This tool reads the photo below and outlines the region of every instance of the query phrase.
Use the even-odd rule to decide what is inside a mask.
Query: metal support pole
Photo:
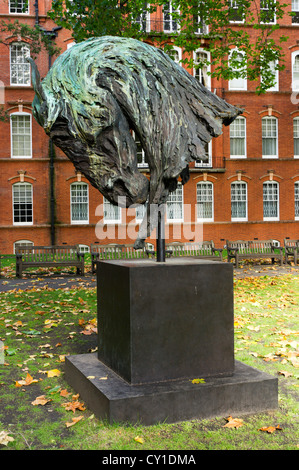
[[[160,205],[158,208],[158,218],[157,235],[158,233],[157,240],[157,262],[165,262],[165,226],[164,209],[164,205]]]

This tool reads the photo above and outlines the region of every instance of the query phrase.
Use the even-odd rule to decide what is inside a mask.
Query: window
[[[207,167],[212,167],[212,141],[209,142],[204,145],[205,149],[205,154],[207,158],[207,161],[197,160],[196,159],[195,166],[196,167],[202,167],[200,168]]]
[[[88,198],[88,184],[84,183],[74,183],[70,185],[71,207],[71,224],[89,223]]]
[[[296,182],[294,187],[295,191],[295,195],[294,193],[295,199],[295,219],[298,220],[299,220],[299,182]]]
[[[104,223],[121,223],[121,208],[118,206],[116,206],[111,203],[105,198],[103,198],[104,204]]]
[[[238,181],[231,184],[231,221],[238,221],[247,220],[247,183]]]
[[[299,91],[299,51],[296,51],[292,53],[292,87],[293,91]]]
[[[172,5],[171,1],[168,2],[167,1],[163,7],[163,26],[164,32],[177,32],[179,29],[178,20],[176,15],[179,13],[179,10],[175,9]]]
[[[205,221],[213,221],[213,183],[209,182],[201,182],[197,184],[197,219]]]
[[[147,168],[148,166],[148,164],[145,159],[145,153],[143,149],[140,141],[139,138],[134,131],[132,133],[134,141],[135,141],[137,154],[137,166],[141,168]]]
[[[208,34],[209,30],[208,26],[205,22],[201,17],[200,15],[193,15],[194,31],[195,34]]]
[[[166,210],[167,214],[167,218],[168,222],[183,221],[183,188],[181,183],[178,183],[177,187],[175,191],[170,193],[168,197]]]
[[[279,82],[278,84],[279,78],[279,71],[277,70],[275,70],[276,64],[277,66],[277,61],[271,61],[270,63],[269,61],[268,67],[275,76],[275,82],[273,86],[267,89],[268,93],[270,91],[278,91],[279,89]]]
[[[33,206],[32,185],[28,183],[17,183],[13,185],[13,223],[17,225],[26,225],[33,224]]]
[[[28,45],[23,43],[13,43],[10,47],[10,69],[11,85],[21,85],[30,86],[30,64],[26,60],[27,57],[30,57],[30,49]]]
[[[170,53],[172,60],[176,63],[180,65],[181,63],[182,55],[182,51],[181,49],[177,47],[173,47],[173,49]]]
[[[238,158],[236,157],[242,158],[246,157],[246,121],[244,117],[237,117],[230,125],[230,153],[231,157]]]
[[[292,16],[292,24],[299,24],[299,0],[292,0],[292,13],[294,13],[294,16]]]
[[[244,23],[244,12],[242,11],[240,11],[240,7],[239,2],[234,0],[230,0],[229,17],[229,21],[232,22]]]
[[[269,158],[278,157],[278,143],[277,118],[270,116],[262,118],[262,156],[265,158]]]
[[[140,27],[140,31],[145,32],[150,32],[150,12],[148,11],[144,11],[135,19],[136,23],[139,23]],[[144,4],[144,5],[145,10],[148,6],[148,4],[146,1]]]
[[[229,62],[231,67],[233,71],[237,73],[237,77],[230,80],[229,81],[229,90],[247,90],[247,81],[246,77],[244,77],[245,70],[243,61],[244,59],[244,54],[236,49],[233,49],[230,54]]]
[[[263,214],[264,220],[279,220],[279,187],[277,182],[270,181],[263,184]]]
[[[299,158],[299,117],[295,117],[293,121],[293,128],[294,146],[294,156]]]
[[[29,12],[29,1],[27,0],[10,0],[9,3],[9,12],[11,13],[24,14],[28,14]]]
[[[146,205],[144,204],[140,204],[142,205],[138,205],[135,210],[135,217],[136,223],[140,223],[143,219],[145,215],[146,211]]]
[[[80,244],[78,245],[79,249],[79,252],[82,253],[89,253],[90,251],[90,247],[88,245]]]
[[[32,144],[31,121],[31,115],[23,113],[16,113],[11,115],[10,119],[11,129],[11,157],[28,158],[32,157]]]
[[[24,246],[34,246],[34,243],[32,241],[26,240],[21,240],[14,242],[14,253],[16,253],[16,249],[19,248],[20,248]]]
[[[209,60],[209,58],[208,53],[202,50],[198,50],[194,52],[194,58],[193,58],[195,66],[197,65],[199,66],[193,68],[194,73],[193,71],[194,76],[201,84],[210,89],[211,88],[210,77],[208,74],[210,68],[205,61]]]
[[[272,0],[262,0],[260,1],[261,19],[261,23],[271,24],[275,24],[276,22],[276,18],[275,5],[276,1]]]

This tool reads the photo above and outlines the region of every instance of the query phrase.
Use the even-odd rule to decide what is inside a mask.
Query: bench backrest
[[[245,240],[241,240],[231,241],[227,240],[226,243],[227,248],[237,248],[240,253],[247,253],[249,250],[249,244],[250,242]]]
[[[110,245],[91,245],[91,254],[98,254],[99,259],[130,259],[143,258],[147,257],[146,253],[146,249],[135,250],[133,245],[108,244]]]
[[[299,247],[299,240],[296,240],[284,239],[284,246],[287,247]]]
[[[47,262],[54,261],[65,261],[78,259],[77,258],[79,251],[78,245],[71,246],[67,246],[63,245],[64,246],[21,246],[16,248],[16,256],[22,256],[22,261],[43,261]]]
[[[250,251],[253,253],[269,253],[273,251],[273,244],[274,246],[273,240],[253,240],[255,241],[251,241],[249,245]]]
[[[172,251],[172,256],[210,256],[214,254],[213,251],[214,245],[213,241],[202,241],[204,242],[192,243],[188,243],[174,242],[166,244],[166,250]]]
[[[238,248],[239,253],[243,254],[250,253],[248,254],[255,253],[270,253],[273,249],[273,240],[255,240],[251,241],[241,240],[237,240],[235,241],[227,241],[227,248]]]

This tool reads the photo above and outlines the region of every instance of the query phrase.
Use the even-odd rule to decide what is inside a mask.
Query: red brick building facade
[[[205,69],[196,73],[197,78],[222,98],[244,109],[244,113],[228,128],[223,128],[223,135],[213,140],[208,150],[210,163],[191,164],[190,181],[171,195],[167,208],[167,240],[192,240],[199,237],[214,241],[216,246],[223,247],[226,240],[273,238],[282,244],[285,237],[299,239],[299,22],[286,15],[281,22],[281,32],[289,37],[285,44],[285,69],[277,74],[276,88],[259,96],[255,93],[256,84],[246,80],[218,81],[206,75]],[[138,229],[138,212],[115,209],[104,203],[101,194],[91,186],[83,175],[76,173],[72,164],[60,150],[52,147],[48,138],[32,116],[31,106],[34,94],[30,79],[29,66],[24,59],[29,52],[28,39],[3,34],[6,44],[0,44],[0,103],[8,113],[9,120],[0,124],[0,253],[13,253],[16,243],[30,242],[36,245],[63,244],[80,244],[87,248],[93,243],[133,243]],[[24,1],[9,0],[0,3],[0,20],[25,22],[33,26],[38,22],[48,32],[57,26],[45,16],[50,7],[51,0],[30,0],[27,9]],[[170,16],[159,10],[144,25],[148,31],[158,31],[160,27],[171,33],[175,28]],[[60,29],[57,33],[56,43],[64,52],[73,42],[70,32]],[[49,55],[43,51],[36,60],[42,78],[46,75],[49,68]],[[141,150],[139,154],[140,171],[148,172]],[[288,10],[299,11],[299,1],[293,0]],[[181,57],[182,51],[177,49],[177,59]],[[198,54],[204,53],[204,49],[199,47]],[[237,22],[234,27],[246,27]]]

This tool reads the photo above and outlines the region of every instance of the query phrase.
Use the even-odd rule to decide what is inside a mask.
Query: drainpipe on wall
[[[52,140],[50,137],[49,142],[49,147],[50,169],[50,213],[51,241],[51,245],[55,245],[56,240],[55,225],[55,173],[54,169],[55,151],[54,145]],[[52,39],[56,38],[58,34],[57,31],[61,29],[61,27],[57,27],[50,30],[43,30],[44,34],[48,35]],[[49,52],[48,61],[48,69],[50,70],[52,63],[52,57]]]
[[[55,229],[55,173],[54,169],[55,151],[54,145],[52,140],[50,137],[49,142],[49,152],[50,166],[49,170],[50,186],[50,231],[51,245],[55,245],[56,238]],[[63,28],[59,27],[54,28],[51,30],[46,30],[41,27],[39,28],[51,39],[56,39],[58,31]],[[39,9],[38,0],[36,0],[34,4],[35,10],[35,24],[39,26]],[[50,70],[52,63],[52,57],[49,52],[48,63],[48,69]]]

